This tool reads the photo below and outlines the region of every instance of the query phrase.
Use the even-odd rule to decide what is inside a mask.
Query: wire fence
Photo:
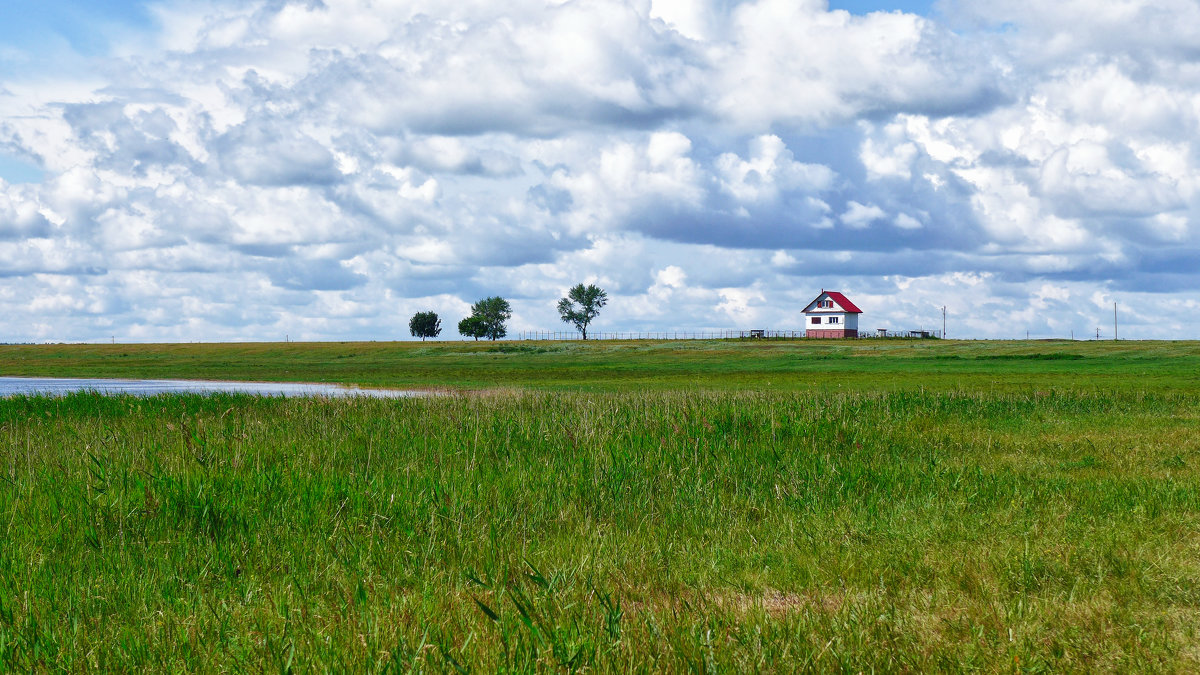
[[[799,339],[806,338],[806,332],[802,330],[783,331],[779,330],[723,330],[721,331],[687,331],[589,332],[587,339],[592,340],[703,340],[726,339]],[[860,339],[893,338],[919,339],[924,338],[941,338],[941,330],[918,330],[898,331],[878,330],[868,332],[860,331],[856,337]],[[575,331],[523,331],[510,335],[508,339],[519,340],[538,340],[545,341],[582,340],[582,334]]]
[[[942,330],[927,330],[923,329],[895,331],[884,329],[878,329],[871,332],[860,331],[858,337],[861,338],[889,338],[912,339],[940,339],[942,336]]]
[[[723,330],[706,332],[686,331],[593,332],[589,331],[587,339],[592,340],[695,340],[749,338],[752,331]],[[581,333],[574,331],[524,331],[513,338],[524,340],[582,340]],[[803,337],[803,332],[788,334],[793,337]]]

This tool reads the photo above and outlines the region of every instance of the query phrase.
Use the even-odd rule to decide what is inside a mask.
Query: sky
[[[1122,338],[1200,338],[1200,5],[1192,0],[626,0],[154,0],[0,0],[0,304],[4,342],[406,339],[413,312],[436,310],[448,337],[476,299],[501,294],[515,307],[509,330],[566,330],[554,307],[572,284],[595,283],[611,297],[591,331],[800,330],[803,307],[823,289],[841,290],[863,310],[861,329],[940,329],[944,305],[950,338],[1111,337],[1113,302],[1119,305]]]

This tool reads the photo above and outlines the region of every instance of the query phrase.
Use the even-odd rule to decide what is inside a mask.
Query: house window
[[[830,318],[829,316],[829,323],[834,324],[840,323],[840,317],[835,316],[831,316]]]
[[[821,323],[821,318],[819,317],[812,317],[811,322],[811,323],[815,325]]]

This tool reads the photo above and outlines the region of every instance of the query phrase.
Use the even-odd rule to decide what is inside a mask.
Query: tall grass
[[[1088,392],[1008,394],[912,391],[869,394],[520,394],[383,401],[216,396],[17,398],[0,402],[0,665],[13,670],[287,670],[291,668],[367,671],[625,670],[1190,670],[1200,666],[1196,632],[1200,621],[1199,403],[1185,395]]]

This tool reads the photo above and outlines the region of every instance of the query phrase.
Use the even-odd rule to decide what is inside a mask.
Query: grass
[[[137,377],[329,382],[381,387],[484,389],[507,386],[539,390],[607,392],[657,390],[887,391],[921,389],[956,389],[1024,391],[1035,388],[1142,391],[1200,391],[1200,342],[1132,342],[873,340],[719,340],[705,341],[293,343],[115,345],[0,345],[0,372],[6,375],[100,377]]]
[[[369,672],[684,671],[1196,671],[1200,662],[1200,405],[1193,382],[1196,344],[871,344],[724,344],[536,345],[552,351],[485,351],[506,345],[302,346],[147,347],[131,375],[171,376],[191,363],[241,363],[247,376],[296,370],[303,379],[444,387],[452,373],[473,373],[472,387],[503,380],[509,388],[423,399],[279,399],[232,396],[14,398],[0,401],[0,670],[287,671],[291,669]],[[20,361],[34,374],[101,375],[121,355],[96,348],[7,347],[0,351],[5,375]],[[592,383],[583,376],[588,358],[612,366]],[[377,365],[339,368],[338,348]],[[1180,374],[1173,386],[1133,386],[1139,371],[1152,383]],[[850,392],[832,382],[846,372],[860,379]],[[668,383],[646,388],[644,374],[658,370]],[[792,371],[771,372],[757,364],[796,362]]]

